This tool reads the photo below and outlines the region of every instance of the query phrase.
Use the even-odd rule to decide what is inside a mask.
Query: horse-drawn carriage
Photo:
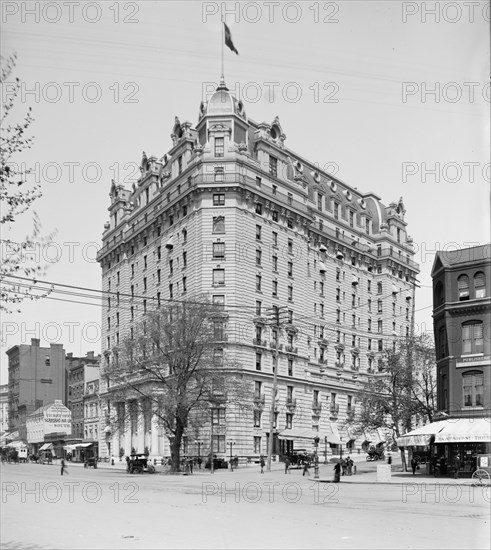
[[[373,461],[384,460],[385,458],[383,447],[379,447],[377,448],[373,446],[366,451],[367,455],[366,460],[369,461]]]

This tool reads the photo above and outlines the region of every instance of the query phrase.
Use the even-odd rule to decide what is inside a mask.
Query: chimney
[[[40,347],[40,339],[35,338],[31,338],[31,346],[36,347]]]
[[[86,357],[90,359],[93,359],[94,357],[94,351],[89,351],[88,353],[87,351]]]

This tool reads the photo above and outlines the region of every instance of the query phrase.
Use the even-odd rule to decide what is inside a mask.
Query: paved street
[[[489,548],[489,522],[490,490],[473,487],[468,483],[456,484],[451,480],[413,479],[404,474],[406,483],[375,484],[373,474],[365,473],[343,479],[340,485],[313,482],[313,469],[310,478],[303,477],[300,469],[285,475],[280,465],[275,464],[273,471],[261,475],[257,464],[234,471],[219,470],[214,474],[198,470],[193,476],[147,475],[127,475],[119,465],[92,470],[70,463],[68,475],[61,477],[58,465],[5,465],[1,467],[2,495],[2,549],[13,549],[158,548],[469,548]],[[321,478],[331,478],[331,465],[321,465]],[[375,470],[376,465],[360,463],[359,469]]]

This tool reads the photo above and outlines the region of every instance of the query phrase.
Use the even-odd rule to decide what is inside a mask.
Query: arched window
[[[475,298],[483,298],[486,296],[485,277],[484,273],[482,272],[477,272],[474,276],[474,288]]]
[[[468,276],[464,274],[458,277],[458,291],[459,301],[469,300],[469,280]]]
[[[483,406],[483,396],[484,382],[483,371],[469,371],[462,374],[463,390],[463,406],[468,407]]]
[[[470,321],[462,324],[462,354],[466,354],[483,353],[483,325],[482,321]]]

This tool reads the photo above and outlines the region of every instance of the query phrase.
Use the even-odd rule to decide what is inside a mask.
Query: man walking
[[[61,475],[63,476],[65,469],[67,472],[66,462],[65,464],[65,460],[63,457],[61,460]]]
[[[454,475],[454,479],[458,479],[459,477],[460,464],[460,460],[459,455],[456,455],[453,462]]]
[[[285,474],[290,474],[290,462],[288,457],[285,457]]]
[[[263,474],[264,473],[264,469],[265,463],[263,455],[261,455],[260,458],[260,462],[261,472],[259,473]]]

